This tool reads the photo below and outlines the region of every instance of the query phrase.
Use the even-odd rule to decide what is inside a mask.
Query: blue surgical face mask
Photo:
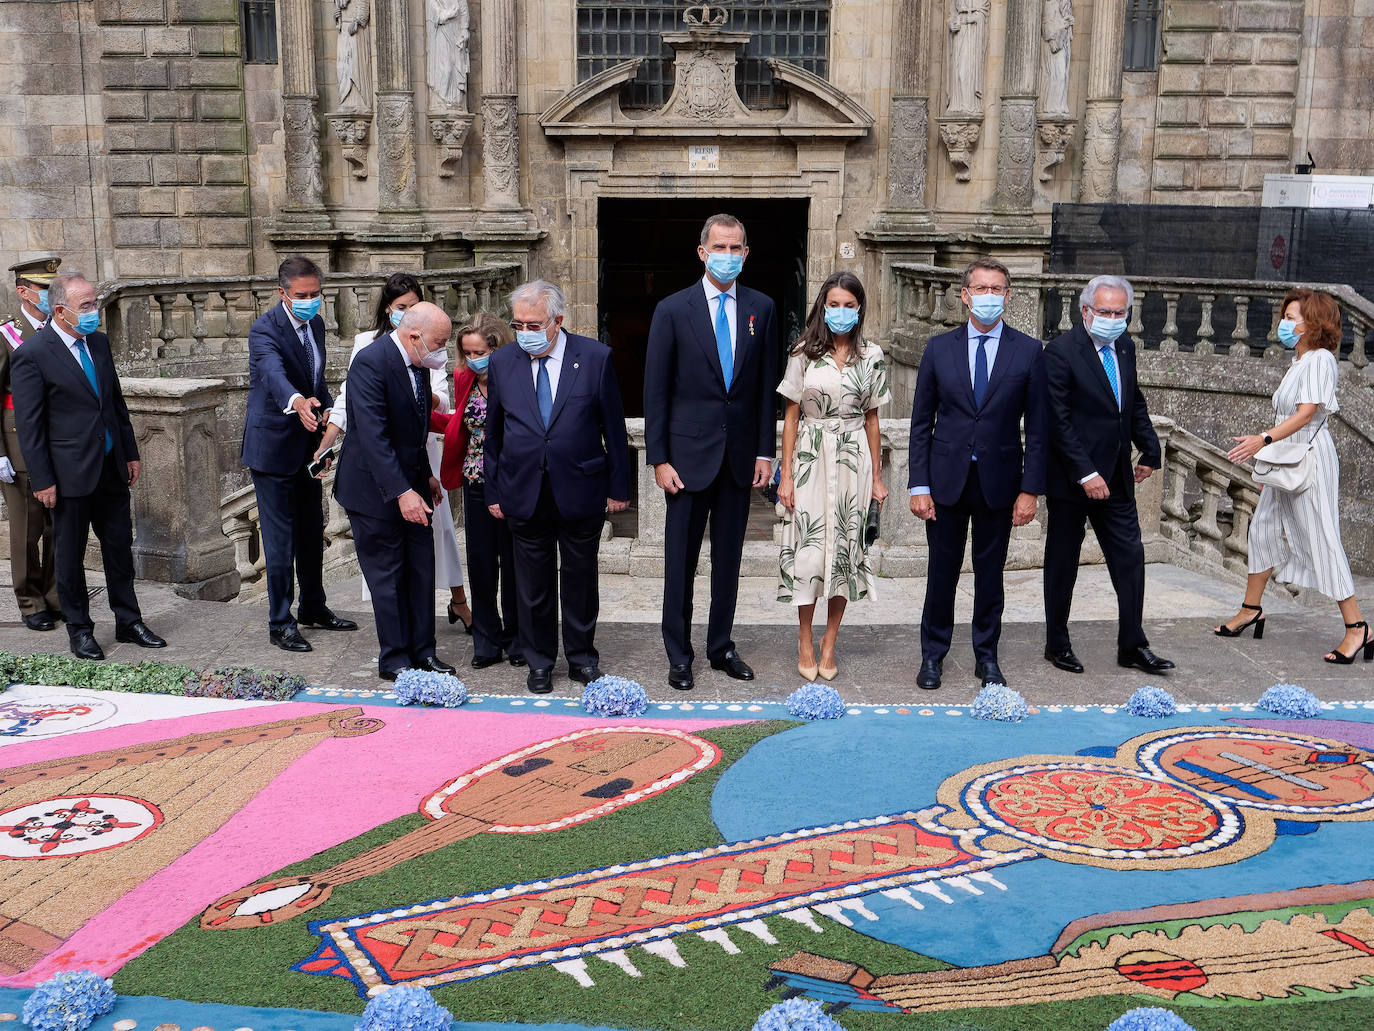
[[[77,331],[81,336],[85,336],[98,329],[100,321],[100,315],[99,311],[79,313],[75,327]]]
[[[41,289],[38,293],[37,309],[46,316],[51,314],[49,302],[49,293],[48,289]]]
[[[854,328],[858,322],[860,313],[859,309],[846,307],[828,307],[824,309],[824,321],[832,333],[839,334],[847,333]]]
[[[300,321],[309,322],[319,313],[322,305],[322,297],[307,300],[291,299],[290,304],[293,315]]]
[[[1278,338],[1283,347],[1287,349],[1295,348],[1301,335],[1297,330],[1298,320],[1284,319],[1278,323],[1277,332]]]
[[[404,315],[404,310],[392,309],[389,314],[389,317],[392,327],[398,327]]]
[[[1103,343],[1111,343],[1121,336],[1127,328],[1127,321],[1126,317],[1112,318],[1107,318],[1094,314],[1092,324],[1087,328],[1090,336]]]
[[[465,358],[466,365],[472,372],[478,375],[485,375],[492,355],[486,354],[476,358]]]
[[[734,282],[742,272],[744,258],[742,254],[710,253],[706,260],[706,268],[711,277],[718,282],[729,284]]]
[[[1005,305],[1005,297],[997,294],[980,294],[973,295],[969,307],[974,318],[984,325],[991,325],[1002,317]]]
[[[526,353],[532,356],[540,355],[551,347],[545,330],[521,330],[516,332],[516,342]]]

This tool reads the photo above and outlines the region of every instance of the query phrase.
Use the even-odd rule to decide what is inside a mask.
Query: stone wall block
[[[170,83],[169,70],[167,61],[150,59],[134,61],[119,59],[104,59],[101,63],[103,81],[106,89],[166,89]]]
[[[1209,142],[1207,133],[1194,129],[1176,130],[1162,129],[1156,133],[1156,155],[1162,158],[1203,158],[1209,154]]]
[[[1232,33],[1217,33],[1211,37],[1209,50],[1212,63],[1217,64],[1227,63],[1248,64],[1253,61],[1255,52],[1255,40],[1247,35]]]
[[[153,218],[135,217],[120,217],[112,220],[115,247],[155,247],[159,245],[158,232],[158,220]]]
[[[1271,100],[1257,100],[1252,103],[1253,113],[1253,119],[1252,124],[1257,127],[1274,126],[1289,127],[1293,124],[1295,112],[1295,101]]]
[[[1181,29],[1201,29],[1216,30],[1223,27],[1223,9],[1231,5],[1224,3],[1217,3],[1212,0],[1184,0],[1184,2],[1173,2],[1165,5],[1164,22],[1164,30]]]
[[[157,219],[158,244],[165,248],[182,248],[190,246],[198,246],[200,241],[200,219],[181,217]]]
[[[101,51],[102,56],[143,55],[147,53],[147,47],[144,29],[133,27],[106,27],[101,31],[100,38]]]
[[[106,127],[105,134],[107,148],[110,153],[128,152],[143,153],[159,151],[168,151],[172,149],[172,125],[165,123],[143,123],[141,124],[113,124]]]
[[[238,0],[171,0],[171,20],[180,23],[238,23]]]
[[[1239,0],[1239,2],[1216,5],[1234,8],[1234,28],[1240,31],[1296,32],[1301,30],[1304,12],[1304,0]]]
[[[99,0],[97,7],[97,17],[102,24],[150,24],[159,25],[167,23],[167,15],[166,0]]]
[[[148,106],[146,94],[134,92],[111,92],[104,95],[102,102],[106,122],[137,121],[146,121],[148,117]]]
[[[228,26],[206,25],[196,25],[191,28],[191,43],[193,52],[198,55],[219,56],[237,56],[241,54],[240,30],[236,24]]]
[[[232,120],[242,122],[244,117],[243,94],[236,92],[197,93],[195,100],[196,117],[202,121]]]
[[[200,159],[194,155],[168,153],[156,155],[152,157],[154,180],[159,185],[197,184],[201,182],[201,170]]]
[[[184,121],[192,119],[194,115],[194,94],[185,91],[172,90],[168,91],[157,91],[146,94],[149,116],[153,121]]]
[[[1169,64],[1202,63],[1207,59],[1209,42],[1212,37],[1208,34],[1190,30],[1188,31],[1167,31],[1163,33],[1163,50]]]
[[[247,163],[245,157],[239,156],[209,154],[202,159],[203,181],[208,185],[244,185],[247,181]]]
[[[1206,121],[1209,126],[1247,126],[1250,120],[1250,105],[1247,101],[1225,98],[1209,98],[1206,102]]]
[[[1180,95],[1160,97],[1157,106],[1157,125],[1162,126],[1198,126],[1202,124],[1206,102],[1202,98]]]
[[[1299,35],[1261,36],[1257,42],[1255,57],[1256,63],[1267,64],[1298,64],[1300,60],[1302,43]]]
[[[1255,157],[1278,158],[1289,158],[1292,147],[1292,136],[1290,132],[1279,130],[1259,130],[1249,134],[1251,149],[1250,153]]]
[[[1296,67],[1280,66],[1249,66],[1233,68],[1231,72],[1231,95],[1236,96],[1252,95],[1270,98],[1274,95],[1293,95],[1296,89],[1297,71]]]
[[[130,215],[140,213],[141,194],[145,191],[136,187],[123,187],[111,186],[107,193],[107,202],[111,216]]]
[[[1266,174],[1278,174],[1291,173],[1292,164],[1286,159],[1279,161],[1247,161],[1243,163],[1242,189],[1249,191],[1262,191]]]
[[[114,186],[122,185],[131,186],[148,185],[152,184],[151,159],[145,156],[111,156],[106,163],[109,182]]]
[[[203,247],[247,247],[250,243],[249,222],[239,218],[206,218],[200,220],[200,240]]]
[[[125,191],[131,193],[135,193],[137,200],[137,213],[148,216],[169,216],[177,214],[176,203],[176,191],[171,188],[147,188],[137,191]]]
[[[190,27],[180,26],[164,26],[147,30],[147,39],[148,53],[155,55],[178,56],[192,54]]]
[[[1226,69],[1195,65],[1177,66],[1166,64],[1159,71],[1159,91],[1162,96],[1181,94],[1191,96],[1210,94],[1222,94],[1226,92],[1225,85]]]
[[[223,215],[247,215],[249,210],[249,195],[247,187],[209,186],[184,187],[178,191],[178,208],[180,214]]]
[[[246,153],[246,133],[244,125],[240,123],[180,123],[175,126],[176,148],[180,153],[213,152]]]

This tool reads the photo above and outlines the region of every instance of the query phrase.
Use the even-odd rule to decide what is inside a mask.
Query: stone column
[[[377,0],[373,21],[376,27],[377,61],[377,105],[376,118],[379,174],[378,205],[379,213],[417,213],[419,208],[416,172],[415,142],[416,110],[410,74],[409,25],[409,6],[405,0]]]
[[[179,595],[206,600],[227,600],[237,594],[240,582],[232,542],[222,533],[216,443],[216,408],[224,399],[224,382],[219,380],[125,378],[121,383],[144,467],[139,482],[133,489],[135,538],[133,548],[136,577],[172,584]]]
[[[888,198],[890,209],[923,213],[928,207],[926,197],[929,126],[929,13],[931,4],[922,0],[899,0],[894,24],[899,27],[892,37],[894,73],[893,92],[890,109],[890,131],[888,157]]]
[[[514,0],[484,0],[481,7],[483,152],[484,208],[490,210],[513,210],[521,208],[520,190],[517,105],[517,61],[515,39],[516,9]]]
[[[278,6],[280,25],[279,49],[283,83],[283,124],[285,140],[286,186],[287,195],[284,207],[287,217],[306,215],[324,216],[324,184],[322,175],[317,107],[318,97],[315,73],[315,42],[311,0],[284,0]]]
[[[1109,203],[1116,199],[1121,121],[1125,0],[1097,0],[1093,8],[1081,182],[1078,200],[1084,203]]]
[[[997,165],[997,179],[993,205],[995,216],[1010,216],[1019,221],[1031,217],[1034,192],[1036,109],[1041,33],[1042,4],[1024,0],[1006,5],[1007,19],[1001,97]]]

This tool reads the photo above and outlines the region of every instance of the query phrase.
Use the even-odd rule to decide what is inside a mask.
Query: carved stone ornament
[[[1054,169],[1063,162],[1074,134],[1075,124],[1072,119],[1041,116],[1037,129],[1041,149],[1038,179],[1042,182],[1050,182],[1054,177]]]
[[[685,33],[664,33],[661,38],[675,50],[675,88],[663,112],[663,118],[702,122],[749,120],[750,113],[738,95],[735,83],[736,52],[750,38],[749,34],[721,32],[714,28],[695,28]]]
[[[431,136],[439,148],[441,158],[439,176],[443,178],[452,178],[457,170],[458,164],[461,159],[466,138],[474,118],[473,114],[447,114],[443,115],[431,114],[428,119]]]
[[[1085,114],[1085,128],[1082,158],[1082,184],[1080,190],[1080,201],[1087,203],[1107,203],[1116,199],[1117,183],[1117,166],[1121,128],[1119,101],[1103,103],[1090,103]]]
[[[413,99],[409,93],[379,94],[377,115],[380,183],[379,181],[379,207],[383,209],[408,210],[415,208],[418,203],[415,175],[414,138],[415,113]]]
[[[483,97],[483,148],[482,163],[487,206],[518,206],[518,150],[516,97],[507,95],[488,95]]]
[[[698,28],[720,28],[728,21],[729,13],[725,7],[703,4],[696,6],[690,7],[684,12],[683,21],[687,25]]]
[[[1035,101],[1031,99],[1004,97],[1001,106],[996,195],[995,201],[1001,210],[1015,210],[1028,209],[1033,201],[1033,186],[1032,179],[1035,151],[1036,120]]]
[[[956,169],[955,181],[970,182],[972,157],[979,141],[982,123],[982,118],[942,117],[938,119],[941,138],[946,148],[950,161]]]
[[[369,133],[372,120],[371,112],[348,112],[340,111],[326,115],[334,134],[341,144],[342,154],[354,179],[365,180],[368,176],[367,154]]]
[[[990,0],[949,0],[945,59],[947,86],[946,112],[950,115],[982,115],[984,108],[984,83],[990,14]]]
[[[299,209],[315,210],[323,207],[324,186],[319,143],[319,131],[314,96],[301,95],[289,96],[283,97],[283,122],[285,141],[287,198],[289,206]]]
[[[889,143],[889,201],[903,207],[924,207],[926,194],[928,139],[928,101],[926,97],[907,96],[893,98],[891,106],[891,131]]]
[[[468,0],[426,0],[427,73],[429,89],[445,106],[462,111],[467,111],[467,78],[470,68],[470,16]],[[451,171],[440,175],[451,176]]]

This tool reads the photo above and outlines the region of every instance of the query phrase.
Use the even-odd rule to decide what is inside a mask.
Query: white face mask
[[[428,353],[421,359],[421,366],[426,369],[434,371],[444,371],[446,368],[448,358],[447,347]]]

